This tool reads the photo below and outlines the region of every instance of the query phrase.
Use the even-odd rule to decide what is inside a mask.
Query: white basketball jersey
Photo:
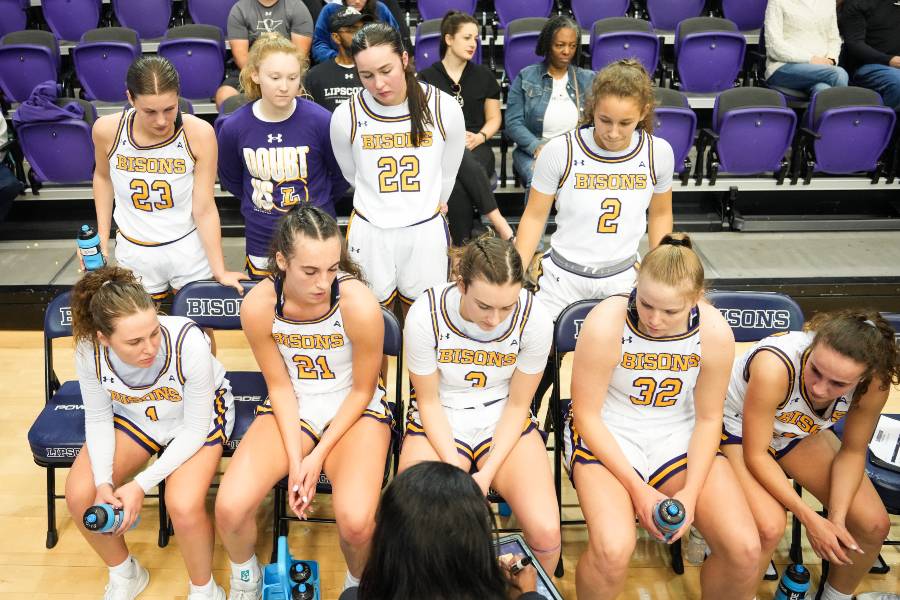
[[[653,338],[639,331],[634,291],[632,292],[623,328],[621,358],[612,375],[602,410],[602,418],[608,426],[633,433],[640,437],[653,436],[692,425],[695,416],[693,394],[701,363],[701,348],[699,310],[695,306],[690,312],[687,331],[681,335]]]
[[[108,347],[94,344],[94,362],[99,383],[117,405],[116,414],[124,417],[140,429],[169,430],[181,424],[184,410],[183,406],[185,375],[182,371],[181,359],[182,347],[186,334],[197,325],[187,317],[160,316],[159,320],[162,339],[160,350],[166,358],[157,376],[151,384],[142,386],[131,386],[112,366]],[[221,363],[213,357],[214,377],[217,389],[223,388],[225,380],[225,370]],[[149,428],[144,426],[148,421],[155,423]]]
[[[565,134],[568,162],[568,166],[560,181],[556,201],[556,229],[551,238],[551,247],[565,259],[584,266],[595,268],[617,263],[636,255],[640,241],[647,228],[647,212],[656,184],[653,149],[654,141],[653,136],[640,129],[634,133],[637,143],[633,150],[622,156],[614,158],[601,156],[592,151],[585,139],[593,139],[594,127],[586,127]]]
[[[452,319],[450,307],[451,303],[459,304],[460,294],[455,283],[425,290],[429,304],[440,381],[439,394],[442,405],[453,409],[471,408],[507,398],[509,393],[509,384],[516,367],[523,334],[528,323],[534,299],[533,294],[525,289],[521,291],[515,308],[505,321],[497,327],[496,336],[486,341],[477,340],[466,335]]]
[[[108,156],[111,180],[115,198],[114,219],[122,235],[134,243],[147,246],[160,245],[180,239],[196,228],[192,214],[193,173],[195,160],[189,146],[180,115],[176,121],[174,134],[168,140],[149,146],[141,146],[136,143],[133,133],[135,109],[125,110],[120,121],[114,145]]]
[[[351,123],[351,146],[356,169],[356,178],[353,204],[356,211],[368,221],[381,228],[403,227],[419,223],[433,217],[438,211],[443,176],[442,166],[446,137],[441,115],[442,104],[455,101],[433,86],[422,83],[433,119],[434,125],[428,127],[419,147],[414,145],[410,135],[411,125],[409,112],[395,117],[379,115],[379,106],[368,91],[362,90],[348,100]]]
[[[335,279],[331,294],[331,309],[322,317],[308,321],[296,321],[285,317],[283,313],[284,298],[281,278],[275,276],[276,304],[272,330],[272,335],[287,367],[295,394],[299,402],[311,396],[333,395],[341,401],[352,386],[352,364],[353,354],[351,341],[345,332],[339,304],[339,283],[350,276],[342,274]]]
[[[836,398],[825,410],[815,411],[805,387],[803,371],[811,350],[814,332],[788,332],[767,337],[759,342],[747,352],[735,360],[726,398],[724,424],[726,431],[742,438],[743,407],[749,378],[749,364],[757,353],[764,350],[774,353],[784,364],[788,371],[789,386],[785,399],[776,409],[771,449],[776,452],[785,448],[792,440],[805,437],[831,427],[848,412],[855,392],[855,385],[846,395]]]

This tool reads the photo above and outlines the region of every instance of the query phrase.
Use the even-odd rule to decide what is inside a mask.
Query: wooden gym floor
[[[105,565],[95,556],[73,526],[62,501],[57,502],[59,543],[53,550],[45,549],[45,472],[31,461],[26,434],[43,401],[43,372],[42,338],[40,332],[0,332],[0,449],[0,471],[4,476],[0,497],[0,600],[43,598],[54,599],[96,599],[102,597],[107,578]],[[699,569],[688,564],[682,577],[671,572],[666,547],[641,536],[633,559],[624,598],[638,600],[699,599]],[[140,600],[185,599],[187,592],[187,578],[174,535],[166,549],[157,548],[156,500],[146,500],[142,523],[127,537],[132,551],[150,571],[150,583]],[[295,557],[320,561],[325,600],[337,598],[344,577],[345,569],[333,525],[294,523],[290,531],[290,546]],[[557,583],[565,598],[575,598],[574,567],[588,539],[584,526],[563,528],[563,554],[567,574]],[[241,333],[221,332],[217,336],[219,355],[227,369],[257,368]],[[892,569],[887,575],[869,575],[858,590],[900,593],[900,549],[887,546],[882,554]],[[257,516],[261,533],[257,548],[261,562],[267,562],[271,546],[271,496]],[[55,361],[62,381],[74,377],[71,346],[66,339],[56,346]],[[221,545],[217,545],[214,560],[216,581],[227,585],[229,563]],[[580,517],[575,494],[564,477],[564,517]],[[780,570],[788,561],[789,531],[774,557]],[[805,557],[817,582],[819,566],[804,536]],[[771,599],[776,585],[767,581],[760,586],[759,600]],[[885,412],[900,412],[900,391],[894,390]],[[329,498],[320,496],[317,501],[319,514],[329,514]],[[900,539],[900,517],[892,517],[892,539]],[[62,489],[66,471],[58,476],[58,490]]]

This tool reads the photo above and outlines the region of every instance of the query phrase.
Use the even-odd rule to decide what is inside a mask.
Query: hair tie
[[[865,324],[875,329],[877,329],[877,327],[875,323],[871,320],[870,319],[866,319],[862,322]]]
[[[687,239],[683,239],[673,238],[670,237],[665,239],[661,243],[661,245],[668,245],[682,247],[688,247]]]
[[[102,288],[108,285],[109,284],[113,283],[113,280],[111,279],[107,279],[101,284],[100,288]]]

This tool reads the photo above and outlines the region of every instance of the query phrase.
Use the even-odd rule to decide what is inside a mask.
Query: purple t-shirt
[[[278,218],[302,202],[309,202],[334,216],[336,202],[349,187],[341,172],[332,152],[329,129],[331,112],[314,103],[298,97],[294,112],[287,120],[273,123],[261,120],[253,113],[253,103],[242,106],[224,120],[218,134],[219,156],[218,168],[220,185],[241,200],[241,212],[245,220],[247,255],[266,256]]]

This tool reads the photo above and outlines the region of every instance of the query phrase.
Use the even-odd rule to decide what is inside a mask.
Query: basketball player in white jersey
[[[704,269],[686,236],[667,234],[643,261],[635,289],[627,296],[615,296],[602,301],[591,311],[580,330],[572,370],[572,408],[565,427],[565,456],[588,527],[589,543],[577,566],[576,581],[579,600],[615,599],[624,587],[629,561],[636,543],[635,516],[653,538],[665,539],[652,519],[655,504],[670,496],[685,505],[685,522],[671,540],[682,538],[693,522],[706,539],[713,553],[703,564],[700,579],[702,598],[753,599],[757,587],[756,568],[760,550],[756,529],[748,514],[750,510],[727,460],[717,455],[725,394],[734,352],[733,334],[721,314],[702,299]]]
[[[212,127],[201,119],[179,112],[179,78],[174,66],[163,57],[151,55],[139,58],[130,66],[126,77],[127,97],[132,107],[119,114],[101,117],[95,123],[92,132],[96,155],[93,190],[102,253],[106,256],[112,219],[118,228],[115,256],[118,263],[136,273],[149,294],[158,301],[192,281],[212,278],[243,293],[240,281],[244,274],[226,271],[222,252],[220,222],[213,194],[217,163],[217,144]]]
[[[820,582],[821,600],[848,600],[877,557],[891,524],[882,502],[864,470],[868,445],[892,386],[900,383],[900,364],[892,327],[875,311],[850,309],[816,315],[802,331],[773,335],[759,342],[734,363],[726,400],[722,451],[732,464],[749,501],[758,530],[762,549],[758,577],[762,576],[786,527],[785,507],[804,525],[811,547],[820,558],[831,562],[827,582]],[[828,511],[827,517],[820,516],[793,490],[789,477],[820,500]],[[842,418],[846,419],[840,442],[829,429]]]
[[[383,345],[383,318],[379,305],[367,287],[356,277],[360,271],[350,258],[335,219],[309,204],[301,204],[283,217],[275,231],[269,268],[274,277],[262,281],[248,294],[241,307],[242,327],[267,384],[269,398],[242,440],[222,480],[216,504],[216,523],[232,565],[230,600],[255,600],[260,597],[262,578],[254,550],[257,537],[256,510],[277,481],[288,475],[288,504],[301,519],[306,517],[323,470],[332,483],[334,512],[342,551],[348,566],[344,587],[356,586],[367,558],[391,435],[393,413],[378,382]]]
[[[415,396],[410,408],[400,459],[400,471],[422,460],[441,460],[471,473],[486,495],[490,487],[499,492],[511,507],[521,525],[528,544],[547,572],[554,572],[560,555],[559,515],[550,467],[543,442],[530,409],[531,399],[545,365],[552,338],[552,324],[545,311],[523,287],[524,269],[512,243],[497,238],[481,237],[464,247],[459,258],[459,281],[428,289],[413,305],[407,316],[404,334],[404,349]]]
[[[465,147],[465,124],[461,108],[453,98],[434,87],[417,82],[414,67],[396,30],[382,22],[364,26],[354,37],[351,50],[364,89],[336,109],[331,121],[332,148],[345,178],[355,187],[354,209],[347,235],[351,255],[361,266],[368,283],[379,302],[387,306],[395,297],[410,305],[425,289],[447,281],[449,234],[443,212],[453,187]]]
[[[628,293],[634,284],[639,243],[649,226],[649,245],[652,250],[672,228],[672,184],[674,157],[669,142],[652,135],[654,97],[650,78],[638,61],[622,60],[607,66],[596,75],[583,108],[582,127],[548,142],[538,156],[527,204],[517,232],[516,246],[525,263],[529,264],[542,236],[552,204],[556,201],[556,229],[550,240],[550,249],[541,260],[537,297],[548,309],[553,319],[569,304],[583,299],[601,299],[617,293]]]
[[[224,593],[212,577],[214,531],[205,507],[206,496],[234,422],[233,396],[223,367],[212,355],[208,338],[190,319],[158,315],[154,303],[133,273],[123,268],[106,267],[86,274],[73,288],[71,303],[76,351],[76,368],[84,404],[86,442],[68,474],[65,495],[70,514],[91,547],[110,568],[105,600],[128,600],[137,597],[148,583],[148,572],[131,556],[122,536],[138,516],[146,493],[165,479],[165,502],[190,579],[189,600],[224,600]],[[113,536],[87,532],[82,519],[87,507],[104,502],[124,510],[124,520]],[[164,447],[165,451],[152,465],[145,464]]]

